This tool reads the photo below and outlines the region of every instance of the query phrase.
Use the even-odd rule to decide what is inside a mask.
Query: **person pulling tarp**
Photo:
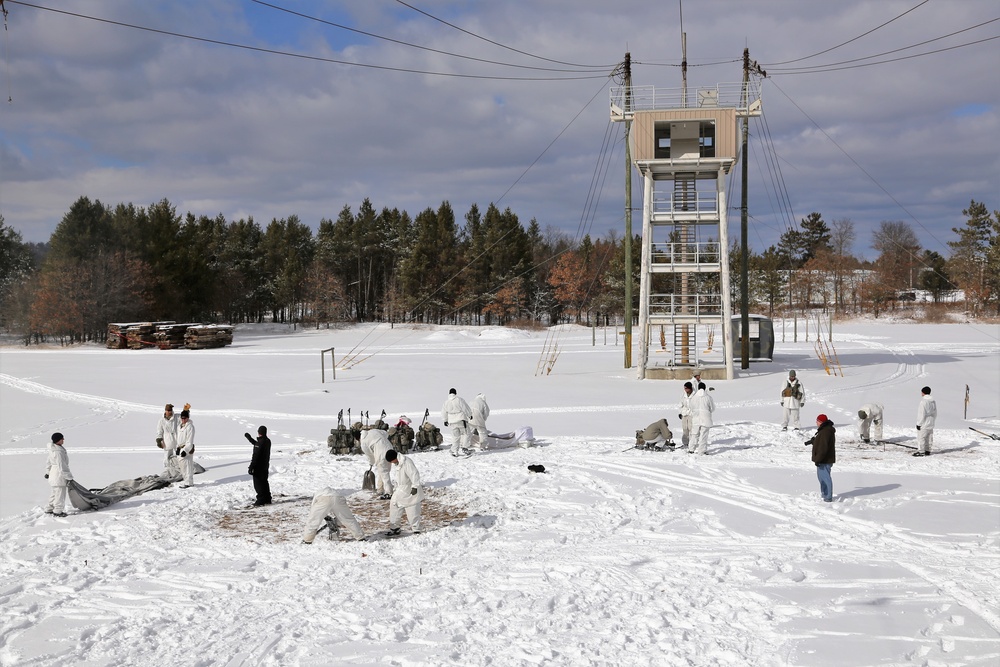
[[[79,510],[95,510],[102,509],[116,503],[152,490],[163,488],[184,478],[176,464],[172,468],[159,475],[148,475],[132,479],[117,481],[101,489],[88,489],[74,480],[68,483],[68,496],[72,505]],[[194,474],[199,474],[206,471],[199,463],[194,463]]]

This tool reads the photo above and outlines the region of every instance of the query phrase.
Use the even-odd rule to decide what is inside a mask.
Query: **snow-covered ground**
[[[664,415],[678,434],[679,382],[636,380],[613,333],[567,326],[558,333],[558,360],[550,375],[536,375],[547,334],[489,328],[359,326],[332,331],[240,326],[233,346],[219,350],[123,351],[96,348],[0,348],[0,665],[997,665],[1000,661],[1000,444],[969,429],[1000,432],[1000,329],[996,325],[856,323],[838,324],[834,343],[845,377],[826,375],[810,342],[777,342],[774,362],[756,364],[736,381],[710,381],[717,408],[709,456],[630,450],[635,430]],[[428,492],[429,531],[393,540],[300,542],[310,495],[328,485],[347,495],[369,533],[386,530],[388,505],[361,491],[362,458],[332,456],[324,445],[339,410],[420,419],[428,407],[434,423],[450,386],[469,400],[484,391],[493,410],[488,426],[497,433],[530,424],[538,440],[534,448],[500,448],[460,460],[443,451],[413,454]],[[154,444],[156,422],[165,402],[192,404],[198,460],[207,470],[190,490],[170,486],[95,512],[73,512],[61,519],[41,514],[49,489],[42,476],[49,435],[62,431],[75,478],[90,489],[160,471],[162,456]],[[804,432],[780,433],[779,389],[787,369],[797,369],[807,391],[803,427],[825,412],[839,428],[834,504],[822,503]],[[917,402],[923,385],[931,385],[939,410],[934,456],[915,459],[907,446],[858,447],[855,411],[871,399],[886,403],[887,436],[912,446]],[[273,445],[271,484],[279,504],[246,510],[253,496],[244,433],[266,423]],[[320,384],[320,350],[331,347],[345,364]],[[968,419],[963,418],[965,385],[971,388]],[[535,462],[546,466],[545,475],[527,472]]]

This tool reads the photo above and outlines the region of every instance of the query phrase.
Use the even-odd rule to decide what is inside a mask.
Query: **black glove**
[[[245,433],[245,438],[249,441],[254,444],[257,444],[249,433]]]
[[[249,466],[248,469],[248,474],[252,475],[254,474],[254,470],[252,466]]]
[[[813,445],[814,443],[814,438],[810,438],[810,439],[804,442],[804,445],[809,446]]]
[[[411,491],[411,495],[415,495],[418,493],[418,489],[416,488],[412,488]]]
[[[180,455],[182,458],[187,456],[187,452],[185,450],[181,450]]]
[[[917,431],[920,431],[921,430],[921,426],[919,425],[917,425],[916,428]]]
[[[449,424],[446,420],[444,423],[444,426],[449,426]]]
[[[179,447],[175,449],[175,455],[178,456],[179,456],[181,452],[181,447],[180,449]]]
[[[158,437],[157,439],[156,437],[156,443],[159,449],[160,448],[164,448],[164,443],[163,439]]]
[[[679,420],[683,420],[683,416],[682,414],[678,414],[678,418]]]
[[[45,479],[48,479],[49,477],[50,476],[46,473],[44,476]]]

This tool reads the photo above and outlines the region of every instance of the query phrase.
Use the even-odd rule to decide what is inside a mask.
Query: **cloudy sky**
[[[763,85],[764,121],[751,124],[750,245],[761,251],[789,225],[818,210],[827,221],[850,218],[859,232],[855,252],[872,257],[871,232],[883,219],[908,221],[924,246],[943,253],[971,198],[1000,209],[1000,9],[990,0],[723,1],[553,0],[464,1],[194,0],[143,3],[133,0],[5,0],[7,29],[0,37],[0,77],[6,102],[0,112],[0,215],[28,241],[45,241],[78,196],[145,205],[167,198],[183,213],[255,218],[261,224],[294,214],[312,227],[369,197],[374,204],[416,212],[448,199],[461,217],[472,203],[508,206],[523,219],[574,236],[624,229],[623,127],[609,122],[609,93],[616,65],[631,52],[634,85],[680,87],[681,31],[687,34],[690,87],[740,81],[743,47],[769,74]]]

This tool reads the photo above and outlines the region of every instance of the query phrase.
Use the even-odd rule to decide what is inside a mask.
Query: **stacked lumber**
[[[155,346],[155,342],[153,338],[155,331],[155,324],[150,322],[130,325],[126,330],[126,341],[128,349],[137,349],[150,348]]]
[[[195,324],[190,323],[182,324],[171,323],[158,326],[153,336],[157,347],[161,349],[178,349],[184,347],[186,330]]]
[[[223,347],[232,343],[233,339],[233,327],[228,325],[192,325],[187,327],[184,334],[184,346],[189,349],[203,349]]]
[[[134,323],[108,323],[108,332],[106,342],[106,347],[110,349],[127,349],[127,345],[126,332],[128,327],[136,325]]]

